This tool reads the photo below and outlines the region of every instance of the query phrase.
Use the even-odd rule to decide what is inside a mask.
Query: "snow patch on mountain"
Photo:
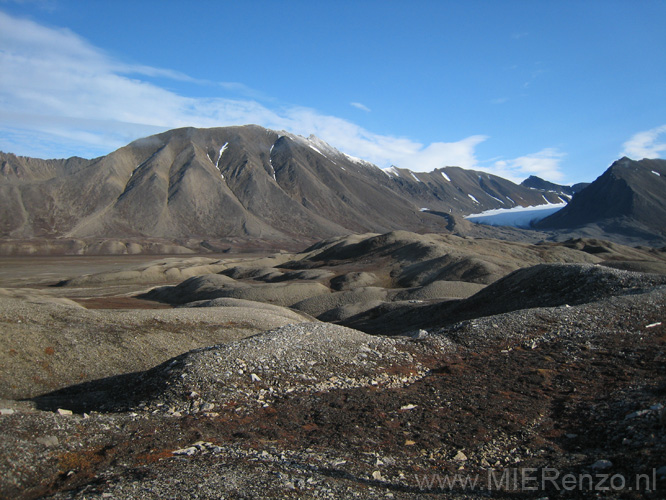
[[[227,148],[228,146],[228,142],[227,142],[220,148],[217,160],[215,164],[215,167],[219,170],[222,177],[224,180],[224,175],[223,175],[219,165],[220,159],[221,159],[223,154]]]

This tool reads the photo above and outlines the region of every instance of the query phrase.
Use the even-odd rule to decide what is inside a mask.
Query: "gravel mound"
[[[405,340],[377,337],[336,325],[320,323],[302,323],[297,325],[289,325],[234,342],[193,350],[144,372],[101,380],[75,386],[35,399],[41,407],[65,406],[78,411],[102,410],[109,411],[147,410],[175,414],[210,412],[218,408],[241,403],[261,407],[283,395],[302,391],[313,392],[382,384],[387,387],[412,381],[420,376],[419,366],[408,352],[396,349]],[[409,368],[409,375],[400,374],[396,367],[402,365]],[[127,394],[126,386],[133,387],[131,396]]]
[[[37,289],[27,288],[15,288],[11,289],[7,288],[0,288],[0,298],[10,298],[21,299],[27,303],[38,304],[58,304],[64,306],[76,308],[82,308],[81,305],[74,301],[63,297],[56,297],[45,291]]]
[[[374,285],[378,281],[378,277],[374,273],[366,272],[352,272],[337,276],[330,280],[331,289],[339,291],[349,290],[355,288]]]
[[[348,305],[360,304],[370,302],[386,300],[388,294],[386,289],[377,287],[365,287],[347,291],[334,292],[309,298],[292,305],[294,309],[305,312],[315,317],[319,317],[328,311]]]
[[[214,274],[191,278],[177,285],[156,288],[139,296],[141,298],[174,304],[178,304],[225,297],[261,302],[265,302],[285,306],[289,306],[310,297],[331,292],[328,287],[316,282],[272,283],[263,283],[251,284],[244,282],[239,282],[227,276]]]
[[[295,320],[304,317],[309,317],[301,312],[296,312],[288,308],[271,304],[248,300],[232,298],[218,298],[187,303],[177,307],[182,308],[200,308],[204,307],[241,308],[251,309],[255,311],[266,311],[279,314],[291,318]]]
[[[292,310],[267,306],[257,308],[237,307],[190,308],[150,310],[88,310],[81,307],[47,301],[39,303],[18,298],[0,297],[0,336],[2,343],[0,354],[0,398],[16,399],[30,397],[82,382],[151,368],[173,357],[196,348],[217,344],[250,336],[265,330],[288,324],[309,321],[309,317]]]
[[[428,304],[416,301],[407,301],[384,304],[344,320],[343,325],[374,334],[401,334],[422,328],[434,328],[452,324],[460,321],[538,307],[552,307],[590,303],[610,297],[643,292],[666,283],[666,276],[625,271],[598,265],[582,264],[542,264],[528,268],[520,269],[497,281],[467,299],[444,301],[440,303]]]
[[[371,300],[369,301],[352,303],[333,308],[318,316],[319,321],[332,322],[339,322],[362,313],[366,311],[374,309],[387,303],[381,300]]]
[[[242,279],[244,280],[249,279],[264,281],[269,281],[284,274],[284,273],[277,269],[272,267],[257,267],[235,266],[221,272],[222,274],[237,280]]]
[[[297,255],[294,260],[284,263],[281,267],[293,269],[308,269],[326,267],[333,270],[341,265],[343,273],[372,273],[379,279],[371,284],[380,283],[384,286],[399,288],[417,287],[436,281],[462,281],[481,284],[489,284],[517,269],[546,262],[575,263],[597,263],[613,258],[632,256],[632,258],[650,258],[645,251],[640,251],[618,245],[609,248],[608,252],[598,255],[589,252],[589,247],[570,247],[560,244],[532,244],[477,238],[465,238],[443,234],[417,234],[404,231],[395,231],[381,235],[369,234],[337,238],[321,242]]]
[[[200,257],[193,258],[169,258],[151,262],[136,269],[95,273],[81,276],[60,282],[60,286],[76,287],[101,285],[111,283],[130,283],[134,284],[170,282],[183,280],[190,277],[218,272],[224,269],[229,265],[220,260]]]
[[[564,305],[575,305],[593,302],[609,297],[640,292],[666,283],[666,276],[633,272],[614,269],[603,266],[580,264],[543,264],[516,271],[489,286],[472,297],[460,303],[456,310],[459,314],[465,311],[474,311],[476,316],[484,316],[516,310],[538,307],[550,307]]]
[[[485,288],[485,285],[456,281],[439,280],[430,283],[422,287],[418,287],[398,292],[393,298],[395,300],[420,300],[424,301],[436,299],[453,298],[466,298],[471,296]]]
[[[254,267],[236,266],[220,273],[238,280],[253,280],[273,283],[287,281],[313,281],[326,279],[333,275],[332,271],[324,270],[310,270],[290,271],[284,272],[276,268],[264,267]]]

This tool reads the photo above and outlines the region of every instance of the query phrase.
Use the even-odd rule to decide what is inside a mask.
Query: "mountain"
[[[535,226],[540,229],[554,229],[566,232],[571,230],[590,235],[604,233],[622,234],[647,240],[663,241],[666,236],[666,160],[656,159],[645,159],[637,161],[624,157],[614,163],[598,178],[583,190],[575,194],[570,203],[560,211],[538,222]]]
[[[553,192],[565,196],[568,200],[576,193],[580,191],[589,185],[589,183],[578,183],[571,186],[556,184],[533,175],[521,182],[521,186],[539,190]]]
[[[0,153],[0,197],[3,209],[0,215],[0,236],[4,239],[76,239],[161,240],[197,250],[215,247],[211,241],[261,241],[277,245],[284,245],[358,232],[385,232],[398,229],[417,231],[445,231],[451,224],[451,215],[463,215],[491,209],[562,202],[558,193],[532,189],[486,173],[447,166],[426,174],[398,168],[384,170],[340,152],[314,136],[307,138],[251,125],[209,129],[181,128],[138,140],[103,157],[93,159],[41,160]],[[130,244],[125,241],[114,251],[130,251]]]

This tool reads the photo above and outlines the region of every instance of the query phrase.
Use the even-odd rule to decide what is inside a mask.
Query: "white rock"
[[[58,409],[57,412],[60,415],[64,415],[62,416],[69,415],[73,415],[73,413],[71,410],[63,409]]]
[[[198,450],[196,447],[192,446],[186,448],[173,451],[173,455],[183,455],[190,456],[195,454]]]
[[[16,412],[12,409],[4,408],[2,409],[0,409],[0,415],[11,415],[15,413]]]
[[[463,450],[459,450],[454,457],[454,460],[459,461],[467,461],[468,459],[468,457],[461,451]]]

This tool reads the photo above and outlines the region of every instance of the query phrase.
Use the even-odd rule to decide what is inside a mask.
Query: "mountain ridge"
[[[0,153],[1,193],[6,210],[0,220],[0,237],[5,238],[142,238],[185,239],[256,238],[284,242],[299,239],[305,242],[356,232],[384,232],[392,230],[445,231],[450,221],[438,214],[462,215],[495,208],[560,202],[558,195],[525,188],[491,174],[447,166],[429,173],[397,169],[386,172],[372,164],[346,155],[314,136],[308,138],[249,125],[208,129],[180,128],[137,140],[105,156],[93,159],[41,160]]]

